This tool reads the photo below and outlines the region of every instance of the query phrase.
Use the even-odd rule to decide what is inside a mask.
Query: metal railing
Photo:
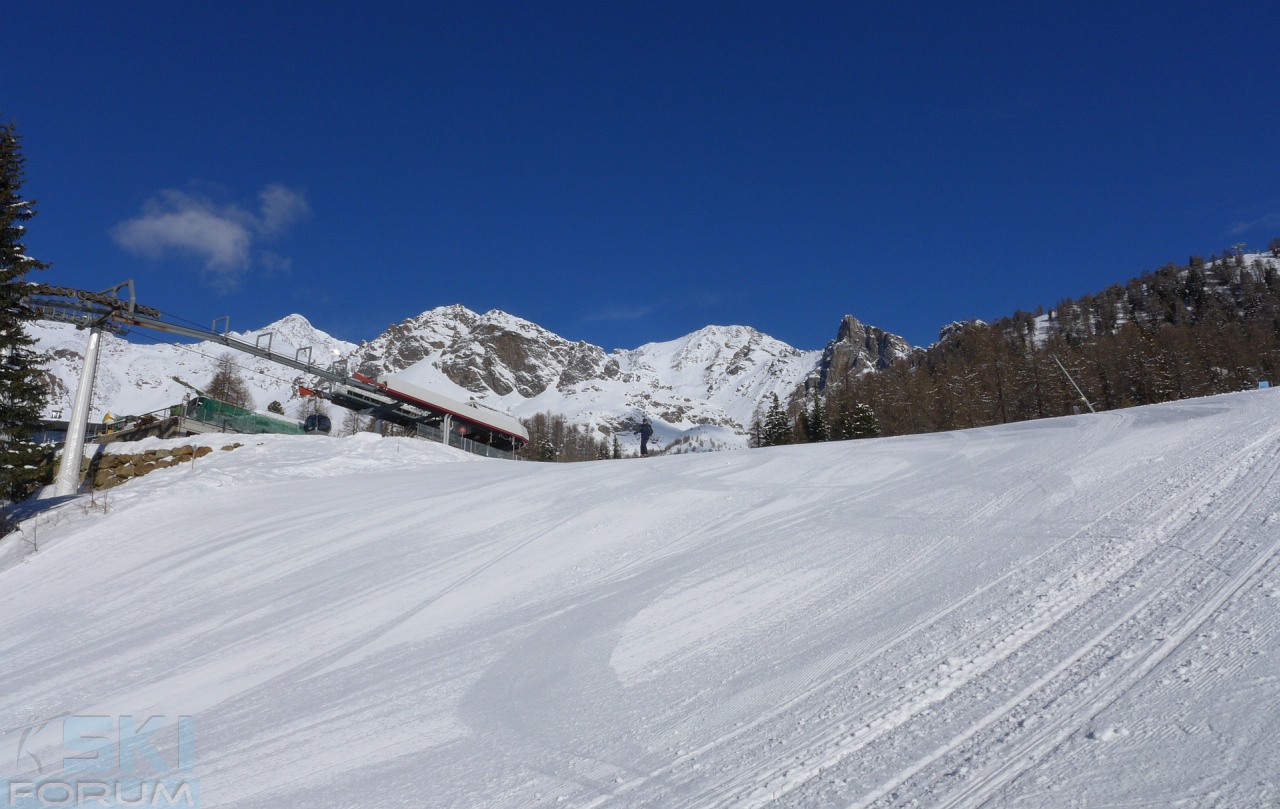
[[[511,452],[495,448],[486,444],[456,434],[450,433],[448,437],[448,445],[480,456],[510,460],[514,460],[518,457]],[[419,423],[417,427],[417,435],[421,438],[440,443],[444,443],[442,430],[438,427]]]

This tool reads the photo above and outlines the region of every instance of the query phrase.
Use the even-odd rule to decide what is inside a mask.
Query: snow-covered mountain
[[[630,425],[646,415],[658,422],[660,440],[696,433],[713,444],[738,445],[760,402],[771,393],[787,396],[816,366],[822,352],[800,350],[745,326],[710,326],[679,339],[611,352],[584,342],[573,342],[522,319],[496,310],[480,315],[459,305],[434,309],[394,326],[377,339],[356,349],[350,363],[365,374],[396,372],[415,382],[455,396],[479,398],[522,417],[541,412],[561,413],[574,421],[611,432]]]
[[[610,352],[589,343],[570,341],[524,319],[496,310],[481,315],[457,304],[435,308],[393,326],[375,339],[355,345],[335,339],[295,314],[260,329],[233,335],[289,355],[310,347],[313,362],[345,361],[348,368],[373,376],[389,372],[462,400],[475,399],[523,417],[546,411],[607,433],[626,431],[644,415],[654,419],[660,444],[681,440],[702,448],[741,447],[757,410],[774,392],[784,399],[807,380],[824,379],[831,371],[883,367],[913,351],[904,340],[846,316],[834,341],[822,350],[800,350],[746,326],[709,326],[679,339]],[[229,350],[215,343],[146,345],[104,334],[93,415],[142,413],[169,406],[190,392],[175,377],[197,387],[211,379],[217,359]],[[32,331],[46,357],[55,393],[48,415],[69,412],[81,365],[85,334],[63,324],[40,324]],[[293,392],[299,377],[293,370],[244,354],[236,355],[259,409],[276,400],[295,413],[299,405]]]

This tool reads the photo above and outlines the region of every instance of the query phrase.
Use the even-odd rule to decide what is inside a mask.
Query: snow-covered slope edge
[[[0,729],[13,755],[0,755],[0,778],[62,777],[61,715],[194,716],[201,807],[428,806],[763,806],[1176,804],[1271,805],[1280,797],[1280,679],[1280,393],[1259,391],[1108,413],[953,433],[708,455],[566,465],[454,460],[429,443],[278,437],[126,484],[96,508],[70,503],[39,518],[43,549],[0,572]]]

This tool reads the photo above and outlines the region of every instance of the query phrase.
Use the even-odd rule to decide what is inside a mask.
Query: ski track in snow
[[[1026,656],[1033,667],[1041,666],[1048,655],[1122,608],[1129,607],[1098,633],[1024,688],[944,744],[900,771],[852,806],[872,806],[881,798],[929,795],[937,782],[955,778],[963,783],[936,796],[935,806],[978,805],[1027,769],[1130,690],[1181,645],[1216,611],[1280,553],[1280,542],[1235,544],[1227,541],[1238,523],[1276,483],[1277,436],[1267,435],[1267,458],[1244,491],[1230,490],[1235,463],[1217,470],[1229,483],[1196,501],[1197,510],[1215,506],[1213,515],[1199,514],[1202,525],[1179,533],[1179,543],[1159,545],[1116,578],[1107,575],[1108,587],[1094,594],[1075,611],[1047,629],[1067,637],[1035,638],[1040,648]],[[1170,581],[1189,581],[1194,594],[1170,609],[1164,587]],[[1231,460],[1241,464],[1256,461],[1257,444]],[[1003,674],[1003,682],[1019,682],[1029,675]],[[1216,476],[1206,475],[1195,482],[1207,485]],[[1228,493],[1228,506],[1213,503]],[[1001,665],[1016,664],[1010,655]],[[1266,505],[1275,506],[1275,496]]]
[[[60,714],[195,714],[203,807],[520,806],[628,807],[1273,805],[1280,800],[1280,674],[1280,397],[1254,392],[1124,411],[936,435],[701,456],[559,466],[477,461],[419,442],[270,439],[123,486],[107,513],[69,503],[41,517],[44,548],[17,561],[0,547],[0,732],[50,723]],[[57,758],[54,742],[24,739],[25,764],[5,746],[0,735],[0,779]]]

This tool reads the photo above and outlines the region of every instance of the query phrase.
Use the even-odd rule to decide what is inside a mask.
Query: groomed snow
[[[59,777],[62,715],[194,716],[200,807],[341,807],[1015,806],[1273,806],[1280,794],[1280,393],[1256,391],[1116,412],[925,436],[563,466],[484,460],[406,438],[249,437],[244,446],[55,507],[0,543],[0,779]]]

